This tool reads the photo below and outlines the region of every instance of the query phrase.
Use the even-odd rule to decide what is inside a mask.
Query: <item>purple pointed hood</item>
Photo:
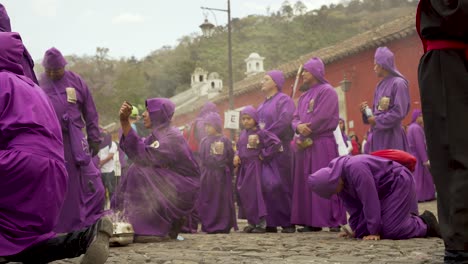
[[[202,108],[200,112],[199,117],[202,117],[209,113],[214,112],[216,112],[217,114],[218,110],[216,104],[215,104],[211,102],[207,102]]]
[[[169,125],[171,121],[175,111],[175,104],[168,99],[164,98],[152,98],[146,100],[146,107],[150,117],[152,124],[153,128],[157,128],[163,126]]]
[[[274,70],[267,72],[267,75],[270,76],[275,83],[278,89],[278,91],[282,91],[285,81],[284,75],[282,71],[278,70]]]
[[[204,118],[204,123],[213,126],[216,130],[217,132],[221,133],[222,131],[222,120],[219,114],[214,112],[213,112],[206,114],[206,116]]]
[[[308,177],[308,182],[309,188],[320,196],[324,198],[328,199],[335,194],[337,188],[339,183],[339,179],[342,177],[343,171],[344,166],[350,158],[349,156],[344,156],[333,159],[329,164],[328,167],[323,168],[314,173]]]
[[[325,67],[323,62],[320,58],[316,57],[314,57],[305,63],[303,67],[306,71],[310,73],[321,83],[329,83],[327,79],[326,81],[325,74]]]
[[[397,69],[395,65],[395,61],[393,52],[392,52],[386,47],[380,47],[376,50],[374,58],[375,62],[375,63],[379,65],[386,70],[389,71],[392,75],[400,77],[404,79],[406,79]]]
[[[0,32],[11,32],[11,26],[10,19],[6,10],[4,6],[0,2]]]
[[[422,115],[422,111],[420,109],[417,109],[413,110],[411,123],[415,123],[417,118]]]
[[[4,32],[0,32],[0,71],[5,70],[16,74],[23,75],[23,68],[21,64],[21,59],[24,51],[24,47],[20,36],[18,33]]]
[[[59,69],[64,68],[67,63],[66,59],[63,56],[59,50],[54,47],[53,47],[46,51],[42,63],[45,69]]]
[[[257,111],[253,106],[250,105],[245,107],[244,108],[241,112],[241,116],[244,115],[248,115],[253,119],[255,120],[258,125],[259,123],[259,119]]]

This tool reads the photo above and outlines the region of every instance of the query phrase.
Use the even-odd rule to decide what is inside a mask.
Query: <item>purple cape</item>
[[[61,129],[49,100],[42,90],[29,79],[21,74],[18,70],[22,68],[19,63],[24,50],[20,37],[17,33],[0,33],[0,171],[0,179],[2,183],[0,187],[0,256],[8,256],[16,254],[31,246],[55,236],[53,229],[57,222],[67,188],[67,175],[64,161]]]
[[[349,223],[357,238],[361,238],[365,236],[378,234],[384,239],[405,239],[426,236],[427,228],[421,218],[417,217],[417,203],[414,183],[411,172],[407,168],[396,162],[369,155],[339,157],[331,162],[328,167],[322,169],[309,176],[308,184],[313,191],[324,197],[329,197],[336,192],[339,178],[343,179],[344,185],[343,190],[338,194],[350,216]]]
[[[122,210],[134,228],[135,234],[142,235],[167,236],[173,223],[190,214],[194,208],[198,193],[200,172],[185,140],[177,128],[169,126],[176,106],[169,99],[153,98],[146,101],[147,107],[153,127],[151,135],[145,139],[140,139],[133,129],[126,137],[122,136],[121,141],[121,147],[133,162],[127,173],[121,180],[119,191],[114,197],[112,204],[113,210]]]
[[[45,75],[41,76],[40,85],[48,96],[54,108],[62,128],[63,135],[64,149],[67,170],[69,177],[68,190],[60,218],[55,230],[60,233],[64,233],[81,229],[94,223],[102,216],[104,203],[105,193],[102,181],[100,176],[100,172],[92,162],[86,162],[81,163],[77,161],[78,155],[76,150],[82,150],[87,140],[99,144],[101,139],[98,124],[98,114],[91,94],[85,82],[77,74],[65,70],[65,74],[61,80],[53,81]],[[87,139],[81,130],[86,127]],[[85,151],[84,156],[89,156],[89,151]]]
[[[292,127],[296,132],[298,124],[305,123],[310,123],[312,134],[308,137],[314,142],[310,147],[303,149],[297,149],[295,154],[294,169],[294,179],[292,209],[291,219],[293,224],[295,224],[318,227],[336,227],[346,223],[346,214],[342,204],[337,196],[333,196],[330,200],[322,198],[310,191],[307,185],[307,176],[326,166],[334,158],[338,157],[338,151],[333,132],[337,127],[339,118],[338,109],[338,97],[333,87],[328,84],[317,84],[301,95],[293,118]],[[308,139],[301,136],[296,139],[303,142]]]

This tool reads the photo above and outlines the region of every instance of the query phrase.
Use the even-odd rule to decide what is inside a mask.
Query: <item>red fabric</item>
[[[373,151],[370,155],[376,156],[388,159],[397,162],[401,164],[407,168],[412,172],[414,172],[417,160],[414,156],[404,151],[393,149],[389,149],[385,150],[381,150],[374,152]]]
[[[358,143],[357,144],[356,140],[352,139],[354,140],[351,140],[352,145],[353,149],[351,153],[351,155],[356,155],[360,154],[360,147]]]
[[[196,140],[195,131],[196,127],[195,123],[192,123],[189,129],[184,130],[184,136],[188,144],[191,151],[194,152],[198,152],[199,148],[199,143],[197,139]]]

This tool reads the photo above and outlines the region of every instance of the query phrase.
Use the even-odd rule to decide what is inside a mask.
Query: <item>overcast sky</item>
[[[110,49],[110,55],[115,58],[135,56],[140,58],[165,45],[176,45],[179,37],[193,33],[200,33],[199,26],[203,21],[204,14],[200,7],[204,6],[223,9],[227,8],[227,1],[220,0],[56,0],[0,0],[7,10],[11,20],[13,30],[21,33],[24,42],[35,60],[40,60],[46,50],[54,45],[65,55],[75,54],[80,55],[86,54],[91,55],[95,53],[96,47],[106,47]],[[252,14],[265,14],[268,7],[272,10],[278,10],[284,0],[231,0],[232,17],[239,18]],[[310,10],[318,8],[325,4],[337,3],[341,0],[303,0]],[[218,25],[226,24],[227,16],[221,12],[215,12]],[[215,19],[210,12],[207,18],[214,24]],[[295,0],[289,0],[293,6]]]

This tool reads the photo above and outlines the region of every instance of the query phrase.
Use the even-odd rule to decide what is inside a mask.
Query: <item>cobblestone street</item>
[[[272,234],[256,235],[237,232],[226,235],[183,234],[184,241],[144,244],[134,244],[124,247],[111,248],[111,255],[107,263],[130,263],[134,264],[151,263],[166,264],[229,263],[265,263],[269,264],[290,263],[421,263],[442,263],[443,253],[443,242],[439,239],[415,239],[399,241],[388,240],[376,241],[349,240],[336,237],[338,233],[331,233],[327,231],[304,234],[299,233],[291,234]],[[420,212],[427,209],[436,212],[436,201],[426,203],[422,203],[419,208]],[[79,263],[78,259],[54,262],[54,264]],[[240,227],[244,226],[245,222],[240,222]]]

